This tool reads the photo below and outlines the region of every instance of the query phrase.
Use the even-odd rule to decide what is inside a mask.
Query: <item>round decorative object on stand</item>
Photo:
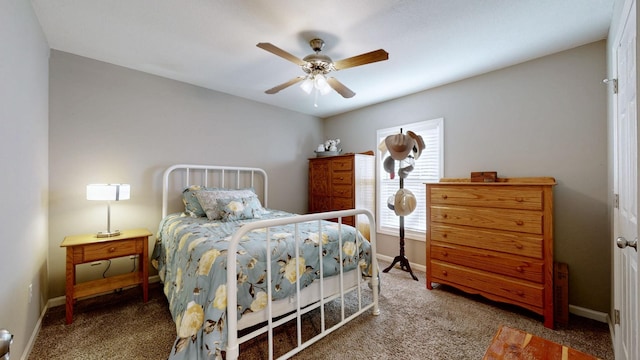
[[[389,197],[387,205],[399,218],[399,228],[400,254],[396,256],[390,266],[382,271],[386,273],[398,263],[401,269],[409,273],[416,282],[418,279],[411,269],[409,261],[405,255],[404,222],[404,217],[410,214],[415,210],[417,203],[415,195],[409,190],[404,188],[404,180],[414,168],[415,162],[419,157],[425,146],[424,142],[421,136],[409,131],[405,135],[400,128],[400,134],[388,135],[378,147],[381,152],[383,158],[388,151],[389,155],[383,160],[383,168],[389,174],[391,179],[394,179],[396,172],[396,160],[399,164],[397,173],[399,176],[399,189],[394,196]]]

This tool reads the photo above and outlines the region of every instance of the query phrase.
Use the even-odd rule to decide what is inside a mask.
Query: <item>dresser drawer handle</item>
[[[523,249],[523,245],[519,243],[516,243],[515,246],[517,249]]]
[[[447,235],[449,234],[446,233],[442,234],[443,239],[444,238],[447,238],[449,236]]]
[[[446,219],[448,218],[448,215],[447,214],[443,214],[443,218]]]
[[[522,266],[518,266],[517,265],[516,270],[521,273],[525,271],[524,270]]]
[[[444,257],[448,257],[448,252],[446,251],[442,251],[442,256]]]
[[[524,200],[524,199],[520,197],[516,197],[516,202],[523,202]]]
[[[524,295],[524,292],[520,290],[516,290],[518,291],[515,291],[515,294],[521,297],[525,296]]]
[[[445,194],[443,194],[442,197],[442,199],[446,199],[445,200],[449,197]]]
[[[112,253],[116,251],[116,248],[114,247],[112,247],[107,250],[111,253]]]
[[[520,226],[524,225],[524,221],[520,220],[517,220],[516,223],[516,225]]]
[[[447,276],[448,274],[446,270],[442,270],[442,274],[443,276]]]

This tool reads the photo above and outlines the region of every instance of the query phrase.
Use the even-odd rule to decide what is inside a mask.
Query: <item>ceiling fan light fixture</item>
[[[319,90],[322,95],[326,95],[331,89],[324,75],[320,74],[316,74],[314,77],[314,84],[315,88]]]
[[[255,46],[272,53],[299,66],[306,75],[300,76],[265,91],[268,95],[277,93],[281,90],[299,82],[302,90],[309,95],[313,91],[317,100],[318,94],[324,95],[334,90],[344,98],[351,98],[356,95],[354,92],[339,81],[334,77],[327,78],[326,75],[334,71],[346,69],[380,61],[388,60],[388,54],[385,50],[381,49],[346,58],[335,62],[329,57],[320,53],[324,45],[324,40],[317,38],[313,38],[309,43],[315,53],[306,56],[302,59],[285,51],[270,43],[259,43]]]
[[[314,87],[314,82],[311,77],[312,76],[307,76],[300,86],[300,87],[306,94],[310,94]]]

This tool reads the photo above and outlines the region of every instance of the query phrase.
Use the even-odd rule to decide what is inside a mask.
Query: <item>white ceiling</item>
[[[326,0],[320,1],[278,0],[31,0],[51,48],[103,61],[303,113],[326,117],[413,93],[602,39],[606,37],[612,14],[613,0]],[[255,46],[260,42],[269,42],[300,58],[313,53],[307,42],[316,36],[326,42],[323,52],[335,61],[381,48],[389,52],[389,60],[338,71],[331,74],[357,94],[348,100],[333,92],[318,99],[318,108],[314,107],[313,95],[306,95],[296,84],[273,95],[264,94],[265,90],[303,74],[298,66]]]

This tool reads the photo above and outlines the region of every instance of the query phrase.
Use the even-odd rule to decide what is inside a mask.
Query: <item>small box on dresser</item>
[[[500,178],[491,183],[472,182],[468,179],[443,179],[438,183],[426,185],[427,219],[427,238],[426,253],[427,265],[426,284],[428,289],[432,289],[432,283],[447,284],[469,293],[479,294],[489,299],[520,306],[543,316],[545,327],[554,328],[553,245],[553,187],[556,183],[554,178],[548,177],[526,178]]]

